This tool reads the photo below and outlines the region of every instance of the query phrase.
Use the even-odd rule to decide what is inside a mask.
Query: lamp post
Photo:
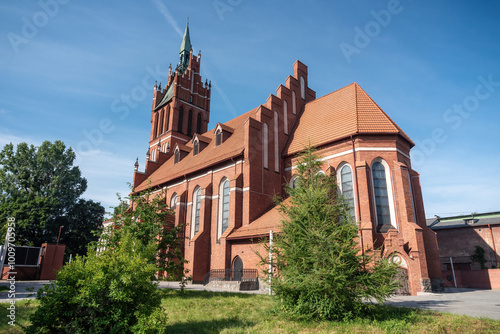
[[[59,232],[57,240],[57,246],[58,246],[60,238],[61,232],[61,231],[64,226],[60,226]]]

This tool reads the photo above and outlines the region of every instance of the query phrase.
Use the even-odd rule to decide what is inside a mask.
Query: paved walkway
[[[422,294],[415,296],[396,296],[389,299],[386,304],[403,307],[411,307],[472,316],[475,317],[485,317],[493,319],[500,320],[500,290],[449,289],[448,287],[447,292],[438,294],[430,293]],[[15,300],[34,298],[38,289],[50,281],[16,281]],[[187,284],[185,290],[202,290],[218,292],[225,292],[228,290],[215,288],[208,288],[199,284]],[[158,284],[160,288],[180,289],[179,282],[165,282],[163,281]],[[0,292],[0,302],[6,302],[14,299],[8,297],[9,291]],[[27,287],[33,287],[35,291],[33,296],[29,297],[32,292],[25,291]],[[267,293],[264,291],[242,291],[239,293]],[[0,286],[8,286],[7,281],[0,281]],[[229,291],[232,292],[240,292],[238,291]]]
[[[0,286],[6,286],[10,289],[14,290],[13,296],[9,289],[9,291],[4,291],[0,292],[0,302],[5,302],[13,300],[20,300],[34,298],[36,297],[36,292],[44,285],[49,283],[49,280],[31,281],[15,281],[14,289],[12,289],[9,283],[5,280],[0,280]],[[27,288],[31,288],[31,287],[35,290],[32,292],[27,291]],[[13,297],[8,297],[10,293]]]
[[[395,306],[410,307],[433,310],[443,312],[466,315],[476,317],[485,317],[493,319],[500,320],[500,290],[481,290],[458,288],[447,288],[445,293],[436,294],[432,293],[426,294],[422,294],[415,296],[396,296],[389,299],[385,304],[391,304]]]

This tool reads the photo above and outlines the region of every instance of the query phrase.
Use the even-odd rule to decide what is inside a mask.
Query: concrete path
[[[385,303],[400,307],[410,307],[466,315],[476,317],[483,317],[500,320],[500,290],[452,289],[448,288],[445,293],[436,294],[430,293],[421,294],[416,296],[394,296]],[[11,300],[21,300],[35,297],[38,289],[44,285],[49,283],[49,281],[16,281],[15,290],[15,298],[8,298],[9,291],[0,292],[0,302],[7,302]],[[200,284],[187,284],[185,290],[203,290],[217,292],[228,292],[224,289],[212,288],[208,288]],[[179,282],[167,282],[161,281],[158,288],[180,289]],[[231,291],[229,292],[250,293],[267,293],[262,291]],[[33,287],[35,291],[33,297],[27,297],[33,293],[25,291],[27,287]],[[7,281],[1,280],[0,286],[8,286]]]
[[[25,299],[36,298],[36,292],[44,285],[49,283],[50,281],[46,280],[36,281],[15,281],[15,285],[11,286],[9,282],[5,280],[0,280],[0,286],[7,286],[9,289],[9,291],[4,291],[0,292],[0,302],[7,302],[12,300],[16,300],[16,301]],[[27,291],[27,288],[31,288],[31,286],[35,290],[32,292]],[[13,290],[13,293],[10,291]]]
[[[389,299],[386,303],[396,306],[418,308],[471,316],[476,317],[483,317],[500,320],[500,290],[481,290],[457,288],[447,288],[445,293],[437,294],[430,293],[428,294],[422,294],[415,296],[396,296]]]

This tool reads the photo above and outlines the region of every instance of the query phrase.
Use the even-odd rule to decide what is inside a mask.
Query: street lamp
[[[59,232],[57,240],[57,246],[58,246],[60,238],[61,233],[61,229],[65,226],[60,226]]]

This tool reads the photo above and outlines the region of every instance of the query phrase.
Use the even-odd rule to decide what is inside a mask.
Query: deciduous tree
[[[66,244],[69,252],[76,254],[83,254],[88,243],[96,238],[91,232],[99,227],[102,222],[104,214],[104,209],[99,203],[79,198],[87,188],[87,181],[81,174],[79,167],[73,165],[76,156],[72,149],[67,147],[60,141],[51,142],[45,141],[38,147],[24,143],[19,143],[15,149],[13,144],[6,145],[0,153],[0,220],[2,224],[2,235],[6,235],[4,223],[8,217],[14,217],[16,221],[16,240],[18,244],[39,246],[45,242],[55,243],[58,237],[60,226],[64,226],[61,232],[61,242]]]

